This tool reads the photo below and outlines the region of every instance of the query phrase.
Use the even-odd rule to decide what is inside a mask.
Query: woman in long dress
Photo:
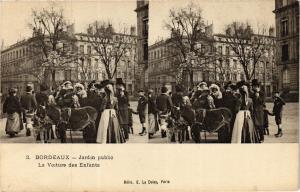
[[[156,105],[156,100],[154,96],[153,95],[153,91],[151,88],[148,92],[148,114],[149,132],[149,139],[152,138],[152,137],[159,129],[158,116],[157,118],[158,112]]]
[[[236,116],[236,118],[233,129],[231,143],[259,143],[259,137],[254,126],[252,118],[253,116],[253,103],[251,98],[249,98],[249,94],[248,89],[246,85],[242,85],[239,90],[240,96],[240,109]]]
[[[17,90],[13,88],[9,90],[9,95],[6,99],[3,105],[3,112],[6,113],[7,113],[7,117],[6,128],[5,127],[6,134],[10,135],[10,137],[13,137],[20,132],[23,128],[23,124],[21,120],[21,114],[22,108],[19,100],[16,95],[17,94]]]
[[[101,116],[101,117],[97,133],[97,137],[96,142],[104,144],[109,143],[124,143],[125,141],[124,135],[122,134],[117,114],[118,108],[118,101],[116,97],[114,95],[113,84],[110,80],[106,80],[102,82],[105,87],[106,96],[106,100],[107,100],[106,106]]]

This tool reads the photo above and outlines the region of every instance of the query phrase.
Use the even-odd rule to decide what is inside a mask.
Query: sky
[[[275,27],[275,14],[272,12],[275,8],[275,0],[193,0],[193,2],[201,7],[204,19],[208,21],[209,24],[213,23],[213,27],[214,33],[223,33],[224,31],[225,25],[230,23],[234,21],[248,21],[255,29],[258,23],[260,25],[271,26]],[[190,0],[153,0],[150,2],[149,15],[149,45],[155,43],[155,41],[167,38],[170,36],[169,31],[165,30],[163,26],[169,15],[169,10],[172,8],[176,8],[184,7],[192,1]]]
[[[68,22],[75,22],[75,32],[86,32],[87,25],[96,20],[111,21],[114,26],[126,25],[129,26],[136,26],[137,21],[135,9],[136,7],[136,0],[109,0],[87,1],[80,1],[67,1],[55,2],[56,6],[63,8]],[[30,37],[32,33],[27,24],[32,20],[31,9],[40,9],[49,7],[49,2],[43,1],[17,1],[11,2],[0,1],[0,38],[1,42],[4,41],[4,45],[8,46],[17,42],[25,38]]]
[[[202,9],[204,18],[209,23],[213,23],[214,33],[223,33],[225,25],[233,21],[249,21],[255,27],[258,23],[268,26],[275,26],[275,16],[273,12],[275,5],[274,0],[193,0],[193,2],[199,5]],[[80,1],[64,1],[56,2],[56,5],[64,9],[67,20],[75,23],[75,32],[85,32],[88,24],[96,20],[110,20],[116,26],[124,24],[129,26],[133,25],[136,26],[137,20],[134,10],[136,7],[136,0],[116,0]],[[49,6],[49,2],[43,1],[0,1],[0,40],[4,42],[5,46],[13,44],[31,35],[31,31],[27,25],[31,20],[31,9],[41,9]],[[164,23],[168,18],[170,8],[178,8],[186,6],[192,0],[150,0],[149,17],[149,46],[159,39],[169,37],[169,31],[164,29]]]

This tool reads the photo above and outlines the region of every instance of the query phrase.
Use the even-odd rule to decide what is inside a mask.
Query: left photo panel
[[[101,144],[114,143],[119,144],[142,143],[148,143],[148,91],[145,85],[147,77],[148,53],[148,1],[127,0],[129,1],[79,1],[73,2],[55,1],[27,2],[23,1],[5,2],[0,2],[0,23],[1,43],[0,82],[1,89],[0,98],[0,143],[96,143]]]

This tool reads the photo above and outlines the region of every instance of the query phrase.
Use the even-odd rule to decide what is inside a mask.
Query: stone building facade
[[[33,38],[22,41],[10,46],[2,51],[1,56],[1,91],[4,95],[8,93],[9,88],[13,87],[17,88],[20,92],[24,92],[27,84],[33,84],[35,90],[39,91],[39,85],[42,81],[51,82],[51,75],[47,75],[39,78],[40,67],[39,69],[38,66],[39,59],[42,55],[34,54],[31,50],[32,48]],[[65,81],[80,82],[86,84],[92,80],[100,81],[107,78],[106,72],[104,67],[92,46],[87,40],[86,35],[79,33],[75,35],[74,46],[70,47],[68,42],[61,42],[57,45],[64,49],[72,49],[73,57],[72,62],[68,63],[56,68],[55,79],[56,84],[58,85]],[[117,34],[113,37],[127,36],[125,37],[132,39],[133,47],[119,62],[115,78],[122,78],[126,85],[129,94],[134,94],[134,72],[136,65],[136,41],[135,31],[132,30],[132,35]],[[45,74],[49,74],[46,71]]]
[[[137,64],[138,66],[135,73],[135,81],[139,83],[135,84],[137,85],[137,89],[146,89],[146,88],[148,84],[148,74],[149,76],[148,69],[148,35],[149,5],[149,1],[147,0],[137,0],[137,8],[134,10],[137,14]]]
[[[276,21],[276,27],[277,49],[278,56],[276,59],[279,69],[279,89],[285,92],[289,93],[289,97],[285,97],[288,99],[297,100],[299,95],[299,1],[295,0],[275,0],[275,10],[274,10]]]
[[[221,85],[228,81],[237,82],[246,79],[243,68],[240,63],[239,60],[231,48],[225,40],[226,36],[221,34],[215,34],[212,39],[208,39],[212,42],[206,42],[207,40],[199,41],[200,46],[206,45],[204,49],[208,49],[208,55],[201,61],[194,61],[197,62],[203,62],[193,68],[193,80],[194,84],[204,81],[211,83],[217,83]],[[153,89],[158,94],[162,85],[166,85],[171,90],[173,90],[176,84],[176,64],[177,61],[175,56],[171,54],[172,42],[171,38],[157,42],[149,47],[149,87]],[[258,79],[262,84],[262,86],[268,97],[271,97],[272,92],[278,89],[277,71],[277,67],[275,64],[274,53],[274,49],[270,49],[267,55],[261,58],[257,65],[254,77]],[[269,43],[275,45],[275,38],[272,36],[263,37],[268,39]]]

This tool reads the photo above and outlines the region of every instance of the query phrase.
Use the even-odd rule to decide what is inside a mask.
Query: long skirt
[[[149,127],[149,132],[150,134],[154,134],[159,130],[159,126],[157,118],[155,114],[150,113],[149,115],[148,113]]]
[[[110,143],[124,143],[125,141],[124,136],[121,130],[118,118],[117,119],[116,111],[113,109],[105,109],[102,114],[101,117],[98,129],[97,134],[96,142],[99,143],[103,144]]]
[[[257,132],[256,131],[253,121],[251,117],[250,111],[246,110],[242,110],[237,113],[235,121],[233,128],[232,133],[231,143],[259,143],[259,137]]]
[[[7,116],[6,129],[5,127],[6,134],[12,134],[19,133],[21,131],[22,127],[22,125],[23,125],[21,121],[20,114],[16,112],[15,113],[9,114]]]

